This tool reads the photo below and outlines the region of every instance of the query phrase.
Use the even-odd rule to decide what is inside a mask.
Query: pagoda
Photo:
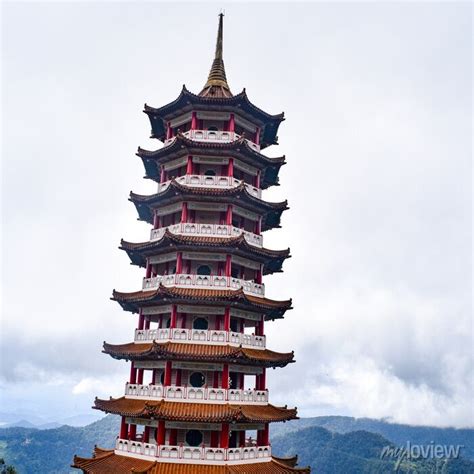
[[[120,431],[113,451],[96,447],[92,458],[74,457],[73,466],[87,473],[282,473],[309,472],[309,468],[296,468],[297,459],[272,457],[269,435],[269,423],[297,419],[296,409],[270,405],[266,381],[266,369],[286,366],[294,361],[294,352],[280,353],[267,348],[264,322],[282,318],[291,307],[291,300],[274,300],[266,297],[263,276],[281,271],[290,250],[271,250],[263,246],[262,232],[280,227],[281,213],[287,209],[287,202],[266,202],[261,191],[278,184],[278,173],[286,158],[270,158],[260,153],[264,148],[277,143],[277,132],[284,114],[270,115],[252,104],[244,91],[234,96],[227,83],[223,59],[223,18],[220,14],[215,55],[206,84],[197,96],[183,87],[178,99],[160,108],[144,107],[152,128],[152,137],[164,142],[164,146],[156,151],[138,150],[147,178],[157,183],[156,193],[151,195],[130,194],[130,201],[135,205],[139,219],[152,225],[149,240],[137,243],[121,240],[120,249],[125,251],[133,264],[145,269],[141,290],[127,293],[114,290],[112,298],[126,311],[138,315],[133,342],[121,344],[104,343],[102,352],[130,364],[130,376],[121,398],[95,399],[94,408],[121,417]]]

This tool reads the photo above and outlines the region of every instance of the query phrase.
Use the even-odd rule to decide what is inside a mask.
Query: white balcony
[[[200,142],[223,143],[229,143],[237,140],[241,138],[241,136],[235,132],[225,131],[197,130],[190,130],[183,133],[184,136],[189,139]],[[260,146],[251,141],[246,139],[247,144],[253,149],[258,152],[260,151]],[[165,139],[164,145],[166,146],[172,143],[175,138]]]
[[[115,453],[119,455],[124,455],[147,460],[175,463],[202,464],[200,465],[211,464],[217,465],[232,464],[255,463],[267,462],[271,461],[271,446],[251,446],[240,448],[220,448],[181,446],[159,445],[127,440],[118,438],[116,442]]]
[[[150,241],[161,239],[166,230],[174,234],[181,235],[198,236],[219,237],[223,238],[227,237],[230,238],[239,236],[243,234],[247,242],[252,245],[259,247],[263,246],[263,235],[258,235],[230,225],[218,224],[194,223],[180,223],[157,229],[151,229]]]
[[[268,404],[268,390],[238,389],[230,389],[199,387],[181,386],[164,386],[160,384],[153,384],[147,385],[127,383],[125,389],[125,398],[159,400],[164,399],[175,402],[186,402],[209,403],[213,404],[220,403],[262,405]]]
[[[142,288],[145,291],[150,291],[156,288],[161,284],[166,287],[170,287],[204,289],[229,289],[236,290],[243,289],[244,293],[256,296],[264,297],[265,291],[264,284],[258,284],[252,281],[239,279],[225,276],[220,276],[188,274],[173,274],[171,275],[166,275],[149,278],[144,278]]]
[[[221,189],[227,189],[236,188],[243,182],[233,177],[225,176],[190,175],[184,175],[174,179],[177,183],[191,187]],[[246,183],[245,188],[251,195],[261,199],[262,190]],[[171,180],[158,184],[158,193],[165,191],[169,187]]]
[[[265,349],[266,345],[266,336],[257,336],[252,334],[248,334],[229,331],[217,330],[179,329],[162,328],[160,329],[136,329],[134,343],[143,343],[155,341],[171,341],[185,343],[213,345],[228,345],[256,349]]]

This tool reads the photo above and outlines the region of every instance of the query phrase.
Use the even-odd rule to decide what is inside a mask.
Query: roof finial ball
[[[232,97],[233,95],[227,82],[223,58],[223,21],[224,13],[222,10],[219,14],[218,30],[216,43],[215,54],[206,84],[199,95],[205,97]]]

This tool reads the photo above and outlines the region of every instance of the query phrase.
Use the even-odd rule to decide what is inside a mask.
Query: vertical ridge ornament
[[[223,58],[223,21],[224,13],[219,13],[219,23],[216,44],[215,55],[208,77],[207,81],[203,89],[199,94],[200,96],[207,97],[232,97],[233,95],[230,90],[227,80],[225,70]]]

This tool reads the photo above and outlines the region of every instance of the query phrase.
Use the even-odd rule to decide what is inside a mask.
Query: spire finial
[[[232,96],[227,82],[223,58],[223,22],[224,12],[219,13],[219,20],[217,38],[215,51],[215,55],[207,81],[203,89],[199,95],[204,96],[219,96],[228,97]]]

